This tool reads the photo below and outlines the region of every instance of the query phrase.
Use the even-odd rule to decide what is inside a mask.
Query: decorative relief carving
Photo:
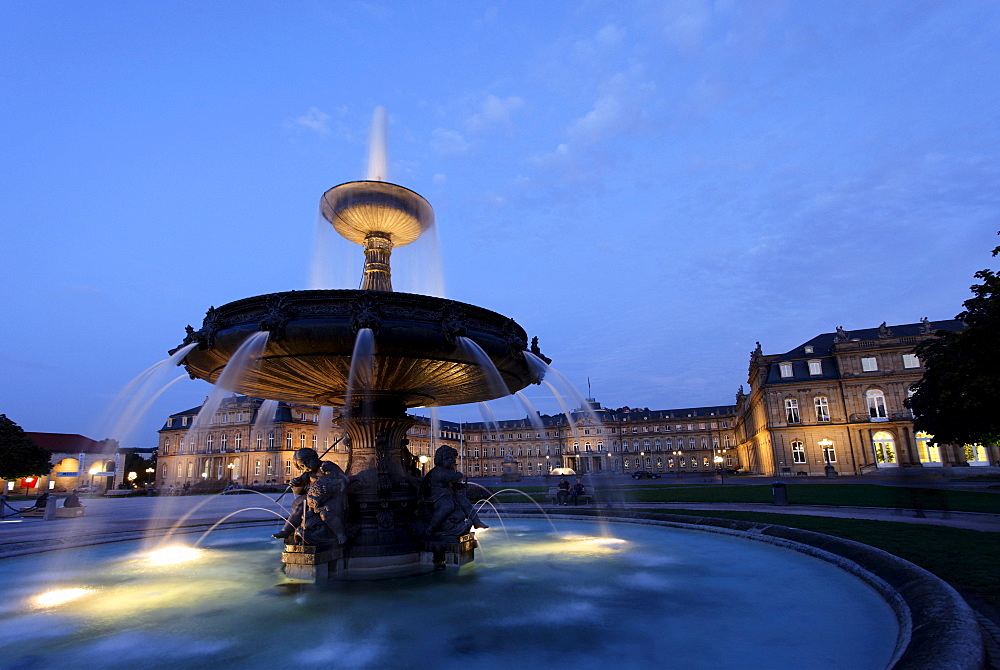
[[[295,315],[291,302],[284,296],[276,294],[268,296],[266,303],[266,311],[264,317],[259,324],[259,330],[264,331],[270,331],[270,340],[280,340],[284,335],[287,324]]]
[[[458,337],[463,337],[467,336],[467,327],[464,315],[460,307],[453,302],[449,302],[440,310],[438,318],[444,336],[451,345],[456,346]]]
[[[369,328],[377,335],[381,328],[382,320],[382,306],[379,300],[370,295],[363,295],[352,302],[350,306],[351,320],[351,329],[356,334],[361,328]]]
[[[521,329],[512,319],[507,318],[504,324],[501,334],[507,345],[510,355],[516,357],[521,355],[528,347],[528,343],[521,335]]]

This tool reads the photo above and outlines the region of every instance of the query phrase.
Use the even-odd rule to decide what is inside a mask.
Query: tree
[[[37,445],[25,435],[21,427],[4,415],[0,413],[0,480],[14,479],[32,476],[42,476],[48,474],[52,469],[50,453]]]
[[[964,302],[965,310],[955,317],[965,323],[965,328],[958,332],[938,331],[935,337],[918,345],[916,352],[925,366],[925,376],[913,387],[914,393],[905,403],[915,414],[915,429],[932,434],[937,442],[955,444],[988,444],[1000,442],[1000,329],[1000,274],[986,268],[974,274],[981,282],[970,287],[974,297]],[[1000,255],[999,245],[991,252],[994,257]]]

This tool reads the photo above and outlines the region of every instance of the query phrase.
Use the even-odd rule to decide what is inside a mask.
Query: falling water
[[[570,426],[571,432],[575,438],[579,435],[576,425],[573,419],[573,414],[567,406],[562,396],[556,388],[548,381],[543,379],[542,383],[550,390],[562,409]]]
[[[523,353],[531,368],[538,374],[543,376],[547,379],[550,373],[559,384],[564,395],[570,397],[595,424],[602,425],[601,417],[593,409],[591,405],[577,389],[563,374],[529,351],[524,351]]]
[[[360,328],[357,333],[351,359],[351,363],[345,397],[345,413],[350,412],[352,404],[352,397],[359,392],[363,394],[372,389],[374,370],[373,371],[375,343],[373,331],[369,328]]]
[[[499,435],[499,424],[491,407],[486,402],[478,402],[477,406],[483,419],[485,425],[489,430],[491,434],[497,434],[502,440],[502,435]]]
[[[331,443],[331,439],[334,427],[333,424],[333,418],[334,412],[333,407],[327,406],[321,406],[318,419],[317,434],[318,443],[323,451],[329,450]]]
[[[439,411],[438,407],[431,407],[430,410],[431,435],[430,444],[430,449],[432,455],[435,452],[441,429]]]
[[[483,349],[475,341],[459,335],[456,339],[463,354],[474,359],[478,363],[485,380],[488,391],[495,397],[503,397],[511,394],[499,371],[493,362]]]
[[[521,403],[527,415],[529,421],[536,431],[540,432],[544,431],[544,425],[538,413],[526,395],[522,391],[518,391],[514,394]]]
[[[387,152],[386,111],[384,107],[380,105],[375,108],[373,115],[371,127],[367,180],[388,181]]]
[[[152,404],[165,390],[179,379],[188,376],[184,374],[165,383],[163,380],[165,373],[178,366],[197,343],[193,343],[183,346],[170,356],[152,365],[128,383],[115,397],[106,410],[100,433],[123,442],[128,439],[138,423]]]
[[[273,431],[276,420],[276,414],[279,404],[277,400],[264,400],[258,409],[256,418],[253,427],[253,432],[259,435],[267,435]]]
[[[197,434],[195,431],[211,424],[220,405],[225,396],[233,392],[241,382],[242,378],[258,364],[263,353],[269,335],[268,331],[260,331],[252,334],[244,341],[229,360],[216,382],[212,391],[193,422],[185,437],[185,441],[190,448]]]

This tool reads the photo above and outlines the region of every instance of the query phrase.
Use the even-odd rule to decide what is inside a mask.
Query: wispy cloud
[[[315,107],[310,107],[308,111],[303,115],[291,120],[288,125],[304,128],[312,131],[320,135],[329,135],[331,131],[329,126],[331,119],[330,115]]]
[[[524,99],[519,96],[509,96],[502,98],[492,94],[488,94],[479,105],[477,111],[470,116],[465,124],[471,132],[479,132],[499,127],[509,131],[513,128],[512,115],[516,111],[524,106]]]
[[[437,152],[442,154],[453,155],[462,154],[467,152],[469,148],[469,143],[459,131],[442,128],[436,128],[432,133],[431,146]]]

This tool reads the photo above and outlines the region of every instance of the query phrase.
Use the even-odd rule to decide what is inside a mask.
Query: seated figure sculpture
[[[292,504],[292,512],[282,529],[272,536],[281,539],[292,539],[289,543],[314,545],[334,541],[342,546],[347,540],[344,524],[347,506],[347,488],[350,480],[339,466],[332,462],[321,460],[316,451],[310,448],[301,448],[294,453],[294,463],[300,474],[291,481],[292,491],[297,496]]]
[[[435,467],[422,479],[420,487],[420,500],[425,510],[425,515],[428,519],[426,528],[428,535],[453,536],[461,536],[468,532],[471,527],[480,528],[488,527],[479,517],[464,494],[463,474],[456,469],[458,451],[445,444],[436,450],[434,459]]]

